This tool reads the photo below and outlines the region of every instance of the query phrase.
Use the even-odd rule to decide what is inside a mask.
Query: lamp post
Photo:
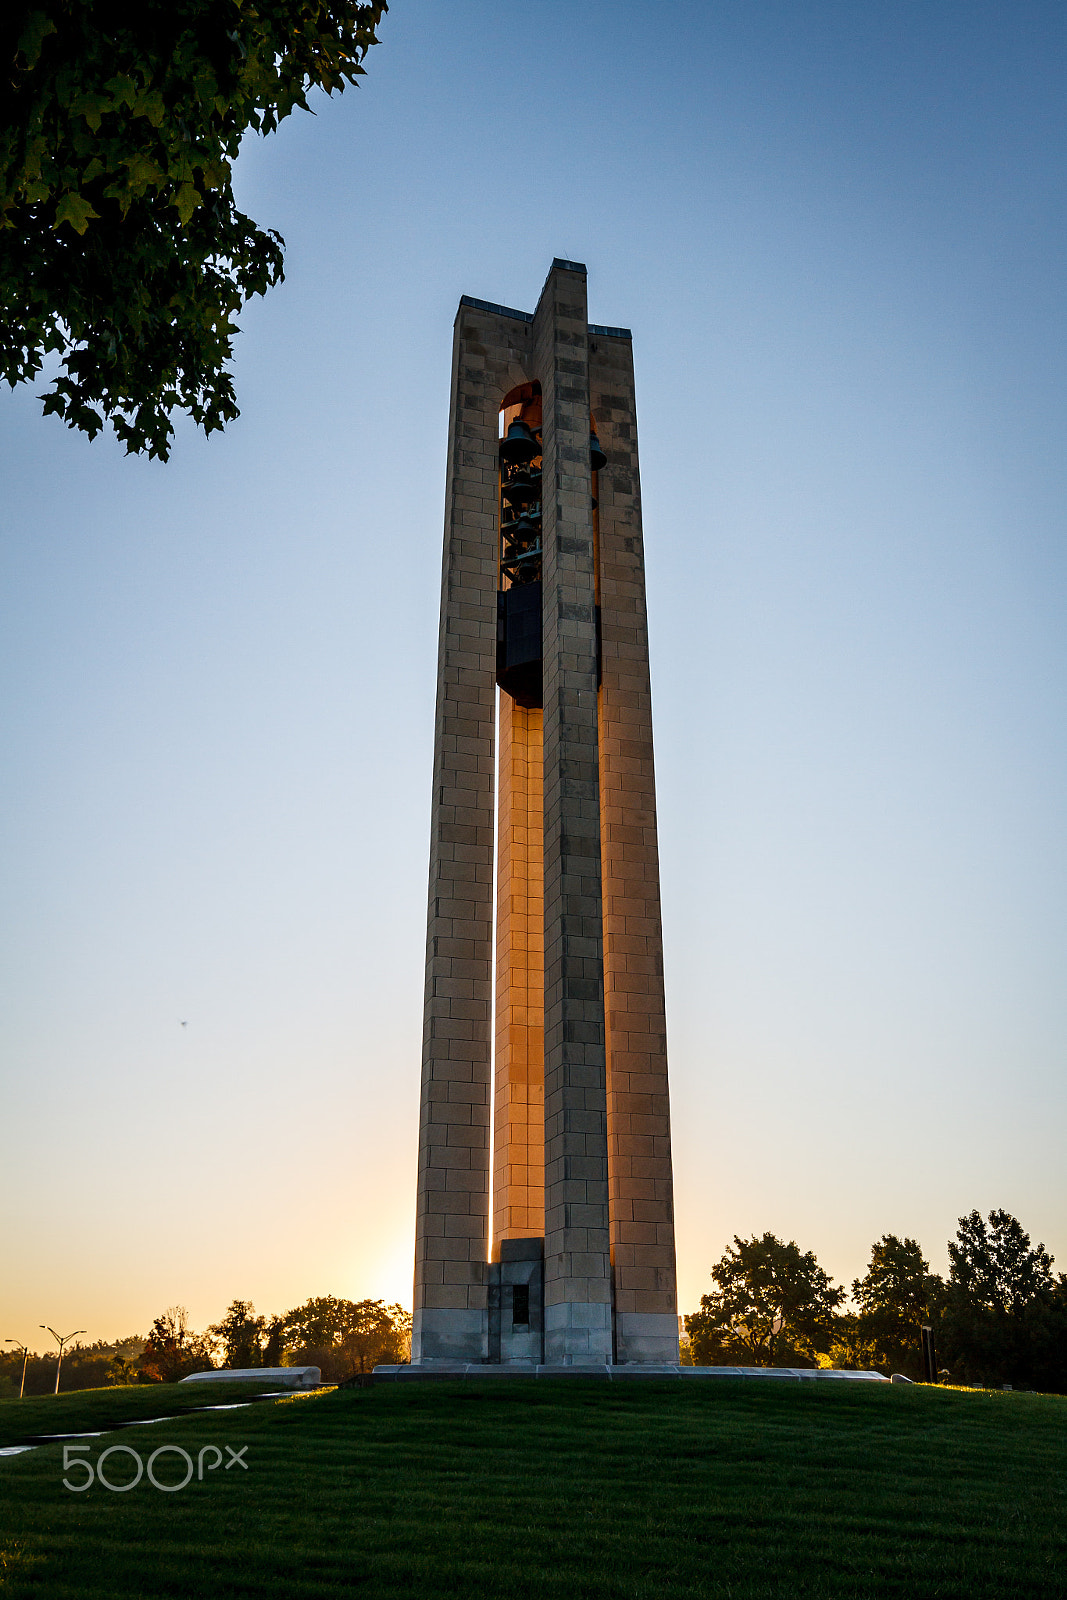
[[[28,1348],[19,1341],[12,1339],[5,1339],[4,1343],[11,1343],[17,1345],[22,1350],[24,1358],[22,1372],[19,1398],[22,1399],[24,1395],[24,1390],[26,1370],[28,1358]]]
[[[61,1365],[65,1344],[76,1335],[87,1331],[82,1329],[61,1337],[49,1325],[38,1325],[44,1330],[50,1332],[57,1341],[59,1348],[57,1363],[56,1379],[54,1393],[58,1396],[59,1390]]]

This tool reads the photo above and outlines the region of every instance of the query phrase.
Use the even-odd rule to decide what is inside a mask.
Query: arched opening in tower
[[[533,381],[512,389],[501,403],[499,431],[499,541],[497,681],[500,690],[498,727],[497,862],[494,1130],[492,1254],[499,1261],[501,1241],[544,1237],[544,898],[543,845],[542,391]],[[594,551],[597,555],[597,473],[605,463],[592,416],[590,430]],[[598,637],[599,645],[599,575],[597,571]]]
[[[498,742],[496,970],[492,1257],[500,1260],[502,1240],[544,1238],[544,977],[541,446],[541,385],[531,382],[506,395],[500,410],[500,497],[497,662],[499,693]]]

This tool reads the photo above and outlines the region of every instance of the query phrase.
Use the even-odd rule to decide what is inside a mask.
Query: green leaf
[[[27,67],[31,69],[38,64],[44,39],[57,31],[56,24],[41,11],[33,11],[29,15],[17,46],[18,53],[24,57]]]
[[[134,116],[146,118],[155,127],[160,127],[163,121],[165,108],[162,95],[157,89],[140,95],[133,109]]]
[[[111,109],[111,101],[107,95],[88,92],[76,97],[71,106],[71,114],[83,117],[89,128],[95,133],[99,129],[102,119],[103,113]]]
[[[216,189],[224,187],[230,175],[229,163],[222,160],[211,160],[204,162],[201,168],[205,187],[209,189]]]
[[[173,203],[177,207],[183,227],[187,224],[196,208],[201,204],[201,197],[193,184],[189,182],[184,182],[179,187]]]
[[[114,97],[115,103],[124,103],[132,109],[135,103],[137,92],[135,81],[126,73],[120,73],[110,79],[104,86],[105,90]]]
[[[127,170],[129,187],[136,191],[142,191],[151,185],[157,188],[161,187],[165,180],[165,174],[152,158],[142,153],[138,153],[123,163]]]
[[[47,158],[49,149],[49,141],[44,137],[40,135],[27,141],[24,164],[24,174],[26,179],[30,181],[38,179],[41,174],[42,163]]]
[[[68,193],[61,198],[56,208],[54,227],[58,228],[64,221],[68,221],[79,235],[84,234],[90,220],[100,217],[88,200],[76,193]]]

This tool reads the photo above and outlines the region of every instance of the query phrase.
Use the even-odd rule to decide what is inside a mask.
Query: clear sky
[[[395,0],[361,86],[246,148],[237,171],[240,202],[287,239],[287,282],[245,312],[234,364],[242,418],[210,442],[183,425],[169,466],[131,458],[42,418],[33,388],[0,398],[2,769],[0,796],[0,1054],[2,1069],[0,1335],[32,1340],[40,1322],[102,1338],[139,1330],[175,1301],[202,1328],[236,1296],[280,1312],[315,1294],[410,1300],[436,633],[452,321],[461,293],[532,310],[553,255],[587,262],[591,319],[635,330],[655,707],[681,1299],[692,1310],[730,1236],[769,1229],[814,1250],[836,1280],[852,1280],[883,1230],[917,1236],[939,1271],[960,1213],[1004,1205],[1067,1266],[1067,984],[1064,171],[1067,12],[1033,0],[724,0],[641,5],[614,0]]]

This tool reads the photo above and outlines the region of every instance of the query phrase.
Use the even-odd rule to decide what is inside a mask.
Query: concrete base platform
[[[746,1367],[694,1367],[666,1364],[642,1363],[611,1365],[597,1363],[551,1364],[517,1363],[474,1364],[437,1360],[408,1365],[375,1367],[373,1374],[374,1383],[438,1380],[494,1380],[519,1378],[566,1379],[578,1378],[617,1381],[640,1379],[670,1379],[686,1381],[720,1378],[795,1381],[823,1381],[830,1380],[887,1383],[891,1381],[878,1372],[837,1369],[801,1369]]]
[[[182,1383],[198,1382],[247,1381],[268,1382],[279,1387],[297,1389],[314,1389],[322,1383],[320,1369],[315,1366],[295,1366],[249,1369],[212,1369],[191,1374],[181,1379]]]

